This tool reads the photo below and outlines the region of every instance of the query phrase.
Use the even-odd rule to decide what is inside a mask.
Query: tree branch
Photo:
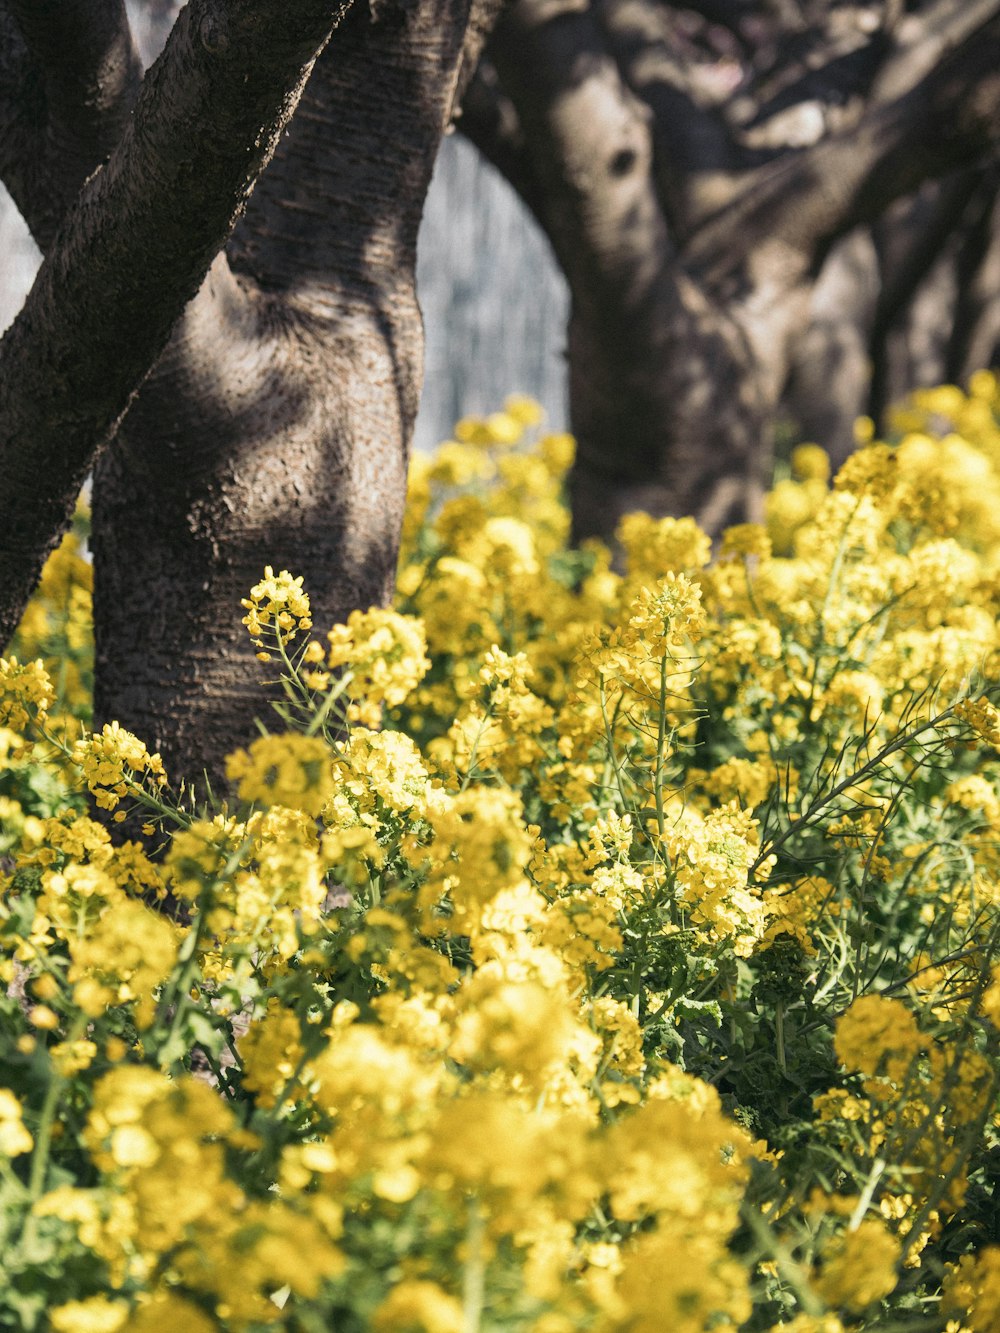
[[[882,275],[872,332],[873,343],[882,340],[895,320],[910,303],[918,287],[940,255],[965,213],[971,200],[982,183],[981,173],[968,169],[940,182],[932,182],[912,200],[900,202],[899,211],[892,209],[879,222],[876,232]]]
[[[905,84],[898,61],[875,93],[872,104],[857,124],[794,154],[789,153],[754,176],[741,198],[709,220],[686,249],[691,263],[722,291],[743,281],[742,271],[750,251],[764,243],[774,252],[781,250],[785,281],[792,283],[815,271],[832,242],[854,226],[875,220],[892,201],[912,191],[924,180],[975,162],[995,143],[1000,132],[1000,0],[969,0],[968,8],[956,9],[952,0],[947,0],[953,22],[947,54],[940,58],[944,23],[929,32],[927,49],[918,42],[910,46],[906,64],[912,80]],[[975,11],[976,23],[969,23],[969,11]]]
[[[305,79],[340,14],[333,5],[314,0],[259,0],[252,6],[230,0],[192,0],[177,21],[162,57],[147,75],[127,130],[105,167],[92,176],[67,217],[21,313],[0,346],[0,467],[5,483],[0,498],[0,641],[12,633],[45,559],[69,521],[78,491],[97,449],[108,437],[167,340],[175,320],[198,288],[297,103]]]
[[[0,22],[6,60],[12,57],[20,62],[19,97],[23,98],[20,129],[8,137],[0,171],[42,250],[50,246],[61,218],[96,165],[106,158],[119,140],[141,82],[141,69],[122,0],[7,0]]]
[[[514,103],[501,88],[495,68],[489,58],[484,56],[466,90],[455,127],[465,136],[508,182],[531,211],[543,230],[545,225],[542,207],[542,196],[535,178]]]
[[[894,29],[894,48],[884,61],[872,86],[868,101],[869,108],[889,105],[903,97],[942,64],[959,52],[1000,10],[998,0],[937,0],[931,7],[901,20]]]
[[[41,85],[41,72],[29,52],[19,27],[5,0],[0,0],[0,179],[4,180],[23,214],[27,215],[19,197],[32,193],[30,185],[22,182],[43,154],[44,102]]]
[[[718,109],[702,102],[687,69],[667,40],[662,7],[653,0],[595,0],[592,8],[629,88],[651,111],[655,152],[654,171],[658,192],[676,232],[683,236],[701,219],[730,200],[738,189],[737,176],[748,164]]]
[[[646,300],[650,283],[660,280],[674,251],[651,174],[653,147],[649,112],[627,87],[590,10],[577,0],[521,0],[500,20],[490,46],[504,90],[513,100],[538,179],[544,183],[544,213],[547,231],[576,299],[600,303],[610,287],[620,308],[636,308]]]

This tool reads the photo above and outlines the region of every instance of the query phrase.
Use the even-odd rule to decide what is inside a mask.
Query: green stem
[[[661,659],[658,710],[657,746],[654,773],[654,792],[658,833],[661,844],[664,838],[665,828],[662,773],[663,767],[663,748],[666,736],[666,723],[665,710],[667,690],[667,658],[665,654]]]
[[[848,1225],[848,1230],[853,1232],[858,1228],[865,1215],[880,1180],[887,1166],[887,1161],[881,1158],[876,1158]]]
[[[750,868],[751,878],[763,862],[800,830],[814,822],[821,811],[840,795],[883,765],[885,761],[924,732],[935,729],[954,715],[954,704],[930,719],[915,725],[902,733],[882,748],[872,759],[837,783],[827,792],[815,798],[803,815],[791,821],[783,833],[765,845]]]
[[[55,1117],[63,1091],[68,1081],[65,1077],[53,1069],[41,1110],[35,1138],[35,1148],[32,1156],[28,1187],[29,1198],[32,1203],[36,1202],[43,1192],[48,1168]],[[67,1033],[67,1044],[79,1040],[86,1028],[88,1021],[86,1015],[80,1014]]]
[[[602,678],[599,688],[599,698],[601,713],[604,725],[608,748],[608,754],[614,773],[618,790],[624,810],[628,810],[628,803],[623,784],[622,774],[619,767],[615,750],[613,725],[607,714],[606,699]]]
[[[474,777],[478,761],[478,749],[487,725],[492,717],[492,708],[488,707],[484,713],[469,753],[469,759],[467,772],[459,788],[460,793],[465,791]]]
[[[784,1031],[784,1001],[779,999],[776,1003],[775,1010],[775,1028],[777,1057],[780,1068],[783,1074],[787,1074],[787,1068]]]
[[[466,1230],[466,1251],[463,1275],[463,1333],[480,1333],[482,1316],[485,1300],[485,1261],[483,1241],[485,1229],[482,1211],[479,1201],[476,1197],[471,1197],[469,1204],[468,1222]]]
[[[796,1294],[803,1313],[818,1316],[825,1312],[825,1307],[813,1291],[807,1273],[797,1261],[783,1241],[779,1238],[759,1211],[751,1205],[745,1204],[741,1207],[740,1215],[764,1251],[772,1257],[782,1276]]]

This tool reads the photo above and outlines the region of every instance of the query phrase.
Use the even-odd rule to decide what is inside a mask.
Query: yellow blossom
[[[33,1137],[23,1124],[21,1103],[9,1089],[0,1087],[0,1152],[6,1157],[14,1157],[31,1151],[34,1145]]]

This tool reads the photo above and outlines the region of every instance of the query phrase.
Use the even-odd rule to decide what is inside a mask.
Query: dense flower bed
[[[75,533],[53,558],[11,658],[0,661],[0,976],[0,1328],[86,1333],[225,1330],[595,1333],[1000,1329],[1000,1219],[996,1201],[1000,1006],[1000,716],[994,703],[1000,651],[1000,393],[984,373],[970,387],[924,393],[900,417],[898,442],[862,447],[830,486],[823,451],[804,445],[769,498],[767,525],[731,528],[716,554],[692,521],[629,516],[620,527],[620,568],[599,545],[570,551],[561,489],[573,441],[538,432],[535,406],[517,398],[488,420],[464,420],[435,457],[415,459],[397,605],[315,630],[302,578],[269,569],[244,601],[248,666],[285,682],[269,731],[228,760],[238,804],[195,808],[142,742],[115,725],[88,730],[88,568]],[[140,811],[143,842],[115,843],[86,800],[117,818]]]

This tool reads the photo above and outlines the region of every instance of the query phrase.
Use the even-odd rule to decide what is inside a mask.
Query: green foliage
[[[0,1327],[87,1333],[175,1328],[573,1333],[994,1330],[1000,1301],[1000,1239],[996,1196],[1000,901],[999,710],[1000,432],[994,379],[919,397],[899,420],[898,443],[860,449],[830,486],[821,450],[799,448],[769,500],[767,524],[731,528],[716,555],[692,521],[629,515],[620,528],[620,569],[599,545],[570,553],[561,485],[573,451],[568,436],[529,437],[538,414],[521,398],[487,420],[465,420],[435,458],[415,460],[396,609],[361,612],[317,639],[302,579],[269,569],[247,598],[245,623],[264,670],[281,678],[275,728],[229,758],[230,805],[193,809],[140,740],[116,726],[87,729],[86,565],[71,546],[56,556],[12,658],[0,662],[3,996],[0,1000]],[[142,819],[144,844],[115,844],[83,802]]]

